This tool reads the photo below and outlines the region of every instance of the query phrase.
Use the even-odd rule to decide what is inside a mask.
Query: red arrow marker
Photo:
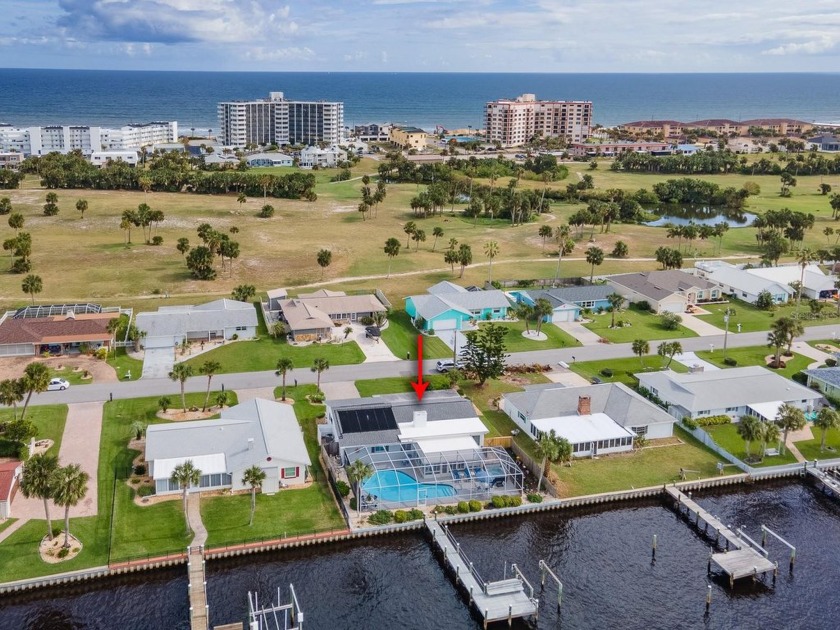
[[[422,381],[423,366],[422,335],[418,335],[417,340],[418,369],[417,382],[411,382],[411,385],[414,389],[417,395],[419,401],[421,401],[424,394],[429,384],[430,383]]]

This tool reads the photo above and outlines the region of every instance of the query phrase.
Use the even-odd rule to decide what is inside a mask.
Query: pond
[[[664,204],[658,208],[647,208],[646,211],[658,216],[656,220],[643,223],[644,225],[657,227],[669,224],[678,225],[685,225],[692,223],[699,225],[709,225],[713,226],[723,222],[728,223],[730,227],[743,227],[751,225],[756,215],[740,210],[719,206]]]

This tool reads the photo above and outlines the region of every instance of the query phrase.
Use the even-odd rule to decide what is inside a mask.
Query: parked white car
[[[70,387],[70,383],[66,380],[61,378],[52,378],[49,383],[47,389],[49,391],[65,390]]]

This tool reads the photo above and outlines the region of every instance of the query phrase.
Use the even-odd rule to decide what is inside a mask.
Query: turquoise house
[[[572,322],[581,319],[582,312],[585,308],[596,312],[600,309],[606,310],[610,308],[609,295],[615,292],[614,288],[608,285],[589,285],[541,290],[532,289],[512,291],[511,294],[518,303],[523,303],[533,306],[539,298],[548,300],[552,307],[552,314],[545,317],[544,321],[553,323]]]
[[[461,330],[473,321],[501,320],[507,318],[511,304],[504,292],[497,290],[469,290],[447,281],[443,281],[430,287],[425,295],[410,296],[406,298],[406,311],[413,321],[421,330],[438,332],[442,331]]]

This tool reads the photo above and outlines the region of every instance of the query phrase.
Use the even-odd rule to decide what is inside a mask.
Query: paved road
[[[143,379],[138,381],[94,384],[73,387],[63,392],[46,392],[34,396],[30,405],[108,401],[111,394],[116,399],[180,394],[179,384],[168,379]],[[578,361],[601,360],[633,356],[630,343],[622,344],[601,344],[583,347],[517,353],[512,355],[509,362],[515,364],[541,363],[554,365],[559,361],[572,362],[573,358]],[[332,367],[321,375],[322,382],[353,381],[398,376],[416,376],[416,363],[412,361],[394,361],[396,362],[368,363]],[[213,380],[213,387],[238,390],[277,386],[280,381],[273,371],[216,375]],[[709,350],[712,345],[716,351],[723,348],[724,335],[678,339],[685,351]],[[747,333],[729,333],[728,344],[729,348],[766,345],[767,331]],[[798,341],[830,339],[833,333],[840,333],[840,325],[810,326]],[[287,377],[287,382],[314,383],[316,375],[307,367],[293,370]],[[206,388],[206,377],[194,377],[186,382],[186,392],[203,392]],[[426,372],[433,371],[435,360],[425,361]],[[654,341],[649,344],[653,355],[659,341]]]

